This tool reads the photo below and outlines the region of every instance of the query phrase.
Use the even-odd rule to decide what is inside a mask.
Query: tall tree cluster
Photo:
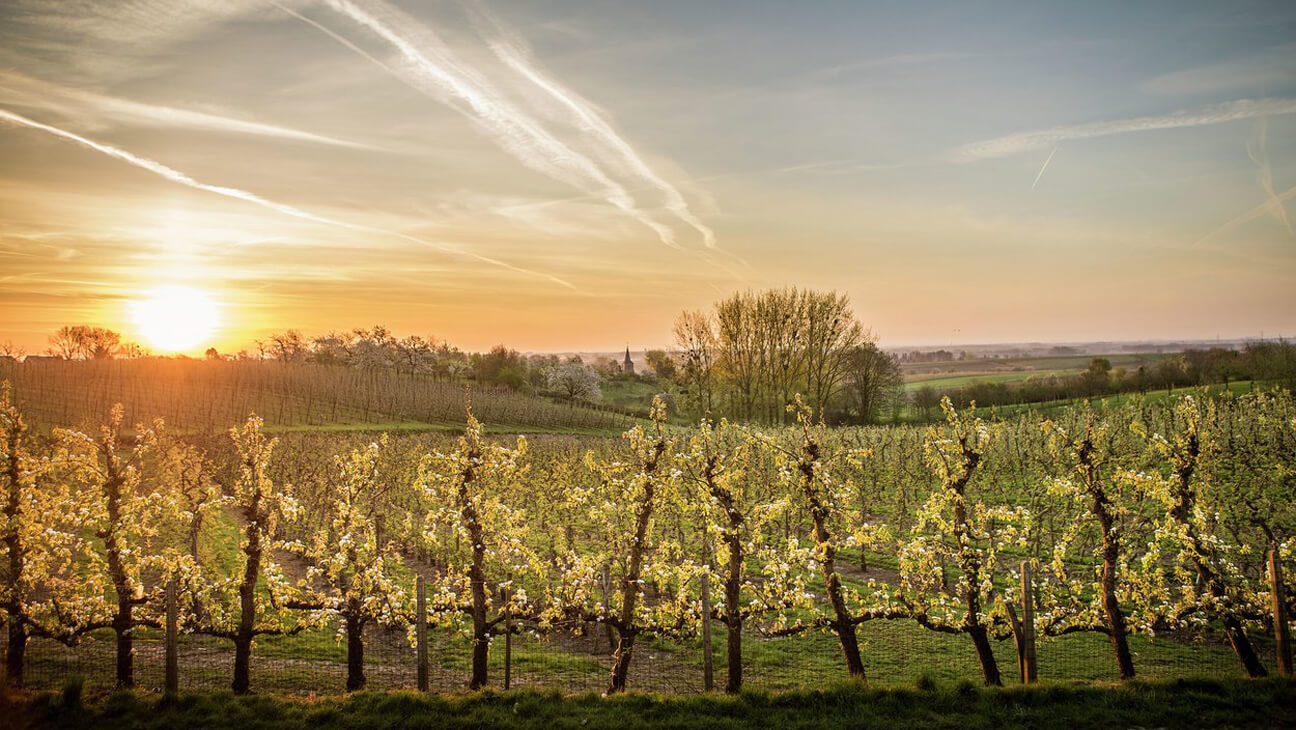
[[[731,418],[768,423],[787,422],[795,394],[802,394],[814,411],[840,421],[871,422],[898,393],[901,382],[899,367],[893,357],[880,351],[872,334],[857,319],[846,294],[787,288],[737,293],[715,304],[711,312],[683,312],[673,328],[682,360],[677,375],[689,403],[699,412],[718,411]]]

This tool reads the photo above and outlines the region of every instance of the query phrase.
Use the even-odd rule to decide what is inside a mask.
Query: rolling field
[[[15,399],[38,429],[53,425],[82,426],[106,421],[115,403],[123,406],[125,423],[133,425],[162,418],[172,430],[207,433],[224,431],[255,412],[272,431],[323,430],[327,431],[376,430],[456,431],[464,427],[466,398],[470,397],[474,411],[495,430],[506,432],[616,434],[628,427],[634,420],[614,411],[557,402],[500,389],[483,389],[460,382],[441,381],[428,376],[317,365],[254,361],[143,360],[10,362],[0,364],[0,381],[10,381]]]
[[[1107,359],[1114,368],[1122,367],[1132,370],[1140,366],[1151,366],[1161,361],[1176,357],[1174,353],[1120,353],[1101,355],[1076,355],[1012,358],[984,358],[916,363],[902,363],[902,368],[907,382],[951,376],[1021,373],[1024,377],[1033,374],[1076,372],[1086,369],[1091,360],[1098,357]]]

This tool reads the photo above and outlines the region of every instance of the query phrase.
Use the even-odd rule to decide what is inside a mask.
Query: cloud
[[[0,120],[44,132],[73,142],[187,187],[247,202],[287,216],[349,230],[395,237],[448,253],[468,258],[519,273],[546,279],[571,289],[575,288],[568,282],[555,276],[521,268],[496,259],[396,231],[349,223],[317,215],[291,206],[267,199],[241,189],[203,183],[175,169],[150,159],[141,157],[122,149],[92,140],[60,128],[42,123],[4,109],[0,109]]]
[[[1024,152],[1049,148],[1065,141],[1163,129],[1193,127],[1217,124],[1265,115],[1279,115],[1296,113],[1296,99],[1267,98],[1240,100],[1177,112],[1162,116],[1150,116],[1057,127],[1042,130],[1028,131],[966,144],[955,149],[950,158],[956,162],[971,162],[1008,156]]]
[[[528,49],[520,40],[507,33],[493,16],[488,15],[483,7],[478,6],[479,17],[501,36],[489,42],[490,48],[503,63],[557,101],[571,116],[574,123],[604,150],[604,158],[621,167],[623,172],[655,189],[664,196],[666,208],[684,222],[699,232],[708,248],[714,248],[716,244],[714,232],[692,213],[680,192],[654,172],[630,144],[611,127],[596,108],[578,94],[543,74],[529,57]]]
[[[814,70],[808,75],[815,76],[832,76],[848,72],[878,69],[894,69],[898,67],[932,64],[946,61],[973,58],[974,54],[955,52],[929,52],[925,53],[914,53],[898,54],[882,57],[864,59]]]
[[[1157,76],[1144,82],[1143,89],[1151,93],[1174,95],[1193,95],[1236,92],[1274,91],[1292,87],[1296,80],[1296,44],[1286,44],[1261,50],[1253,55]]]
[[[98,122],[106,117],[121,123],[155,127],[176,128],[255,135],[310,143],[361,149],[373,149],[367,145],[282,126],[245,120],[204,112],[139,102],[66,87],[12,72],[0,71],[0,94],[7,96],[7,103],[54,112],[81,122]]]
[[[699,232],[706,247],[714,246],[715,234],[690,211],[680,192],[660,177],[587,101],[541,73],[527,56],[517,39],[496,38],[489,47],[501,66],[474,63],[467,53],[458,52],[436,33],[397,8],[383,2],[367,0],[323,0],[327,6],[359,26],[395,51],[398,58],[383,61],[320,23],[293,11],[287,11],[418,91],[459,112],[526,167],[604,201],[650,230],[666,245],[680,249],[674,230],[652,210],[640,204],[631,190],[646,184],[664,197],[664,209]],[[534,97],[536,91],[565,111],[566,125],[546,124],[542,110],[515,89],[524,84]],[[474,17],[503,35],[500,25],[478,10]]]

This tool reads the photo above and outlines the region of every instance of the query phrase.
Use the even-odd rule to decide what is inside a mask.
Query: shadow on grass
[[[777,693],[747,692],[737,695],[662,696],[638,692],[606,699],[595,694],[569,695],[529,691],[484,692],[454,697],[407,692],[363,692],[340,697],[308,699],[216,693],[160,697],[118,691],[96,702],[84,702],[76,689],[59,693],[11,694],[0,697],[0,718],[11,728],[197,728],[330,730],[334,728],[588,728],[872,728],[927,727],[972,730],[979,728],[1056,728],[1068,730],[1117,727],[1289,727],[1296,724],[1296,683],[1285,679],[1208,681],[1132,682],[1124,685],[1063,683],[984,689],[968,683],[942,684],[926,680],[913,689],[874,689],[847,682],[820,690]]]

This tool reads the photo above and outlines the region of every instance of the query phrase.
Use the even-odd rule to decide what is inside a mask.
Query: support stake
[[[1271,586],[1272,607],[1276,645],[1277,660],[1280,673],[1284,676],[1292,677],[1292,653],[1290,641],[1290,629],[1284,592],[1281,567],[1276,546],[1269,550],[1269,575]]]
[[[1023,684],[1034,683],[1037,679],[1037,672],[1034,619],[1034,597],[1031,565],[1028,561],[1022,561],[1021,566],[1022,594],[1023,600],[1021,624],[1021,643],[1019,647],[1019,653],[1020,679]]]
[[[713,652],[711,636],[711,604],[709,586],[709,571],[701,574],[702,629],[703,657],[703,677],[704,691],[709,692],[713,690]]]
[[[178,694],[178,595],[177,577],[173,576],[168,582],[165,591],[165,694],[170,695]]]
[[[417,687],[419,691],[425,692],[429,690],[428,673],[427,616],[424,577],[419,576],[416,580],[416,630],[417,652]]]

